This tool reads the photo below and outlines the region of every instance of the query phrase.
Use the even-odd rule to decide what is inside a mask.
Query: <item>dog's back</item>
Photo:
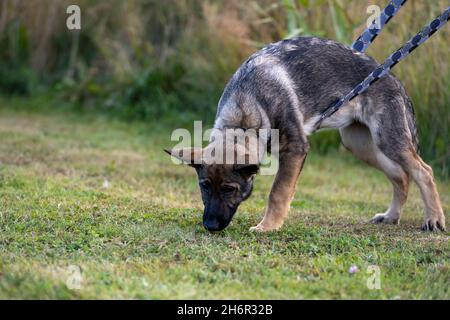
[[[377,62],[368,56],[355,51],[337,42],[313,37],[299,37],[281,41],[270,45],[257,52],[244,62],[234,75],[228,84],[219,103],[217,114],[216,127],[270,127],[282,130],[288,124],[301,130],[307,135],[312,133],[312,125],[315,121],[329,105],[351,90],[378,66]],[[368,89],[366,93],[356,99],[355,110],[362,111],[357,105],[365,106],[365,113],[350,114],[352,119],[335,117],[324,123],[326,127],[342,127],[346,121],[358,121],[362,117],[382,111],[377,109],[387,107],[402,108],[407,119],[409,128],[416,146],[418,142],[412,105],[401,83],[393,75],[388,75]],[[393,97],[402,101],[396,105],[391,104]]]

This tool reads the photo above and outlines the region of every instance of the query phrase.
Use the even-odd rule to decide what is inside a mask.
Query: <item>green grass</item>
[[[161,148],[173,145],[170,139],[171,128],[160,124],[127,123],[72,114],[41,115],[16,111],[7,111],[3,108],[0,114],[0,298],[41,298],[46,299],[107,298],[168,299],[177,298],[256,298],[285,299],[318,298],[449,299],[450,267],[449,233],[424,233],[419,231],[423,209],[417,188],[413,187],[400,226],[378,226],[367,223],[373,214],[384,211],[390,202],[391,186],[382,174],[360,163],[343,150],[326,156],[316,156],[313,147],[302,174],[288,220],[280,231],[267,234],[252,234],[247,230],[261,219],[272,177],[258,177],[254,194],[240,209],[230,227],[217,235],[206,232],[201,225],[201,203],[194,172],[190,168],[173,165]],[[381,290],[369,290],[366,285],[368,265],[377,264],[381,270]],[[81,290],[70,290],[66,284],[71,264],[82,269]],[[450,182],[440,181],[439,188],[445,212],[450,210]],[[347,272],[353,264],[361,270],[353,275]]]

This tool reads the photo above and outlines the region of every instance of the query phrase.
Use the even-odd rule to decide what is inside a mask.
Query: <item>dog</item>
[[[383,172],[393,185],[393,199],[386,212],[376,214],[370,221],[374,223],[399,224],[402,209],[407,199],[409,183],[411,179],[418,185],[425,207],[425,220],[421,229],[428,231],[445,230],[445,218],[434,179],[432,168],[421,159],[418,152],[419,145],[413,106],[401,82],[390,73],[372,85],[368,90],[348,103],[331,116],[323,120],[317,129],[315,125],[328,106],[348,92],[379,65],[374,59],[337,42],[316,37],[303,36],[270,44],[247,59],[236,72],[226,86],[218,104],[214,129],[222,132],[228,129],[279,129],[279,168],[276,174],[262,221],[250,230],[264,232],[279,229],[287,216],[299,176],[309,149],[308,137],[317,130],[328,128],[338,129],[344,146],[358,158]],[[197,173],[204,207],[203,224],[208,231],[221,231],[229,225],[239,205],[250,196],[255,177],[260,167],[260,163],[228,164],[205,162],[205,152],[209,146],[204,149],[188,148],[165,151],[195,168]],[[252,148],[236,148],[230,152],[253,153]],[[270,137],[266,141],[270,153]]]

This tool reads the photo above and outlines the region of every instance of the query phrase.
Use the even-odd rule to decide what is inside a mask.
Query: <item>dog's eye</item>
[[[209,189],[211,187],[211,183],[209,181],[205,180],[206,181],[200,181],[199,183],[200,187],[204,188],[205,189]]]
[[[237,187],[230,185],[222,185],[221,187],[221,191],[224,193],[231,193],[236,191],[237,189]]]

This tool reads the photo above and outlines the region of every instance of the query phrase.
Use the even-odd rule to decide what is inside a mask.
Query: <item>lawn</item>
[[[176,128],[159,123],[126,123],[95,116],[59,113],[50,115],[3,110],[0,116],[0,298],[89,299],[93,298],[158,299],[188,298],[197,299],[227,298],[234,299],[301,299],[318,298],[449,299],[450,267],[449,233],[424,233],[419,230],[423,217],[423,208],[417,187],[412,187],[400,226],[372,225],[367,222],[374,214],[386,210],[391,198],[391,185],[382,174],[359,162],[343,150],[324,156],[316,155],[313,146],[300,179],[289,217],[282,229],[268,234],[252,233],[247,230],[261,219],[272,177],[258,177],[254,194],[239,210],[231,226],[223,232],[211,235],[201,225],[202,209],[195,173],[191,168],[173,165],[162,148],[175,145],[170,140],[170,132]],[[369,265],[378,265],[380,272],[380,290],[370,290],[367,285]],[[450,182],[439,181],[438,185],[445,213],[450,210]],[[73,286],[74,271],[80,271],[79,286]]]

